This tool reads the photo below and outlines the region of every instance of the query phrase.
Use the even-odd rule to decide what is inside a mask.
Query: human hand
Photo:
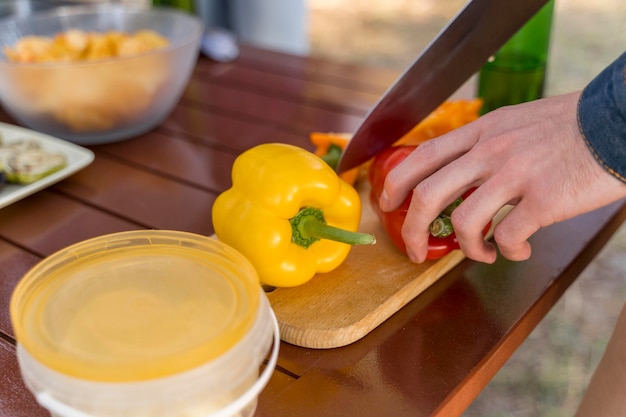
[[[479,261],[493,263],[497,255],[495,247],[483,239],[483,229],[502,207],[510,205],[514,206],[494,228],[494,240],[503,256],[512,260],[526,260],[532,252],[527,239],[540,228],[601,207],[626,196],[626,185],[605,171],[595,159],[583,139],[577,124],[577,105],[580,92],[563,95],[498,109],[483,116],[476,121],[424,143],[388,174],[380,202],[381,208],[386,211],[396,209],[412,190],[413,196],[401,233],[409,256],[414,262],[424,262],[427,253],[429,223],[447,206],[470,188],[478,187],[452,214],[452,222],[461,248],[467,257]]]

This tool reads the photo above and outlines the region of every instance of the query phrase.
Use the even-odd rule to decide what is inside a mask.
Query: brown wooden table
[[[162,126],[138,138],[114,144],[90,147],[97,156],[92,165],[58,184],[0,210],[0,416],[47,416],[22,384],[16,359],[15,344],[8,311],[10,295],[21,276],[40,259],[70,244],[102,234],[141,228],[176,229],[212,235],[211,207],[216,195],[229,186],[231,163],[242,150],[267,141],[289,142],[312,150],[308,137],[311,131],[353,132],[366,112],[398,74],[292,56],[245,47],[241,58],[232,64],[217,64],[201,58],[180,104]],[[490,266],[465,260],[424,292],[360,341],[341,348],[322,350],[306,349],[282,343],[277,369],[261,397],[256,416],[278,417],[385,416],[459,416],[603,246],[626,217],[624,203],[620,203],[540,231],[532,238],[533,256],[529,261],[515,263],[502,259]],[[6,114],[1,113],[0,120],[12,122]]]

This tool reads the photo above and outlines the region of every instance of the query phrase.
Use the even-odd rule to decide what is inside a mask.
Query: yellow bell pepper
[[[256,146],[241,154],[235,161],[232,171],[232,187],[219,195],[213,206],[212,215],[214,229],[218,239],[236,249],[249,259],[256,269],[263,284],[278,287],[290,287],[305,283],[317,273],[329,272],[339,266],[347,256],[352,244],[371,244],[375,242],[375,236],[356,232],[360,222],[361,212],[360,198],[355,189],[344,181],[321,159],[307,150],[287,144],[272,143]]]

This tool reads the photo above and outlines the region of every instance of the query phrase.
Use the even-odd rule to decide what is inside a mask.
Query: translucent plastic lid
[[[260,286],[255,270],[240,253],[214,239],[194,234],[172,231],[132,231],[99,237],[73,245],[45,259],[28,272],[16,288],[11,301],[11,315],[17,339],[32,356],[48,367],[70,376],[97,381],[135,381],[167,376],[187,370],[217,358],[239,341],[251,326],[258,311]]]

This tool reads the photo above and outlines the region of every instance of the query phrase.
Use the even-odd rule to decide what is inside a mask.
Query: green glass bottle
[[[186,11],[190,13],[195,13],[195,0],[152,0],[152,4],[155,6],[161,6],[172,7],[180,9]]]
[[[544,86],[554,6],[554,0],[550,0],[545,5],[484,64],[479,73],[478,88],[478,96],[485,101],[480,112],[483,114],[502,106],[531,101],[542,97],[544,92]]]

